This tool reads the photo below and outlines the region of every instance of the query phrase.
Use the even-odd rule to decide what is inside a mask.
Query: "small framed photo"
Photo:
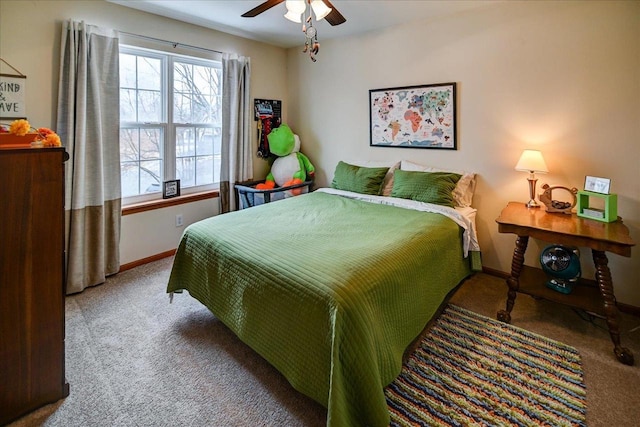
[[[585,190],[597,193],[604,194],[609,194],[610,188],[611,180],[607,178],[596,177],[590,176],[586,176],[585,181]]]
[[[163,199],[171,198],[173,197],[180,196],[180,180],[171,180],[167,181],[164,181],[163,186]]]

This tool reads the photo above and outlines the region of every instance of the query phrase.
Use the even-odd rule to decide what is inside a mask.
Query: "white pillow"
[[[452,193],[455,205],[459,207],[467,207],[471,206],[476,184],[475,173],[466,171],[444,169],[421,165],[405,160],[401,160],[400,170],[412,171],[435,172],[450,172],[462,175]]]
[[[356,160],[348,161],[350,160],[345,160],[345,163],[360,167],[366,167],[370,168],[381,167],[388,167],[389,169],[383,181],[380,195],[385,196],[390,196],[392,191],[393,185],[394,171],[400,167],[400,162],[380,161]]]

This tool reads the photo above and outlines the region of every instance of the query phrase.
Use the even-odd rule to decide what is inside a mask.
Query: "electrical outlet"
[[[181,214],[177,214],[175,218],[175,225],[176,227],[180,227],[183,226],[183,215]]]

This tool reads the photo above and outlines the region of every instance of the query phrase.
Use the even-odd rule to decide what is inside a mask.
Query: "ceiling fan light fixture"
[[[314,0],[312,1],[311,2],[311,6],[315,15],[317,21],[319,21],[325,18],[332,10],[332,8],[330,8],[321,0]]]
[[[301,17],[301,13],[299,13],[291,11],[287,11],[287,13],[283,16],[287,19],[293,22],[297,23],[301,23],[302,21]]]
[[[291,12],[295,14],[300,15],[306,10],[306,1],[304,0],[286,0],[285,3],[286,8],[288,12]]]
[[[306,5],[305,0],[285,0],[285,5],[288,12],[283,16],[289,20],[296,23],[301,23],[302,21],[301,15],[306,11]]]

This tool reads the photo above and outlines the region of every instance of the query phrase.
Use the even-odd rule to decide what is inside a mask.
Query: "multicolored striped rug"
[[[566,345],[455,306],[449,305],[405,364],[400,376],[385,389],[393,426],[585,426],[586,401],[580,357],[576,349]]]

